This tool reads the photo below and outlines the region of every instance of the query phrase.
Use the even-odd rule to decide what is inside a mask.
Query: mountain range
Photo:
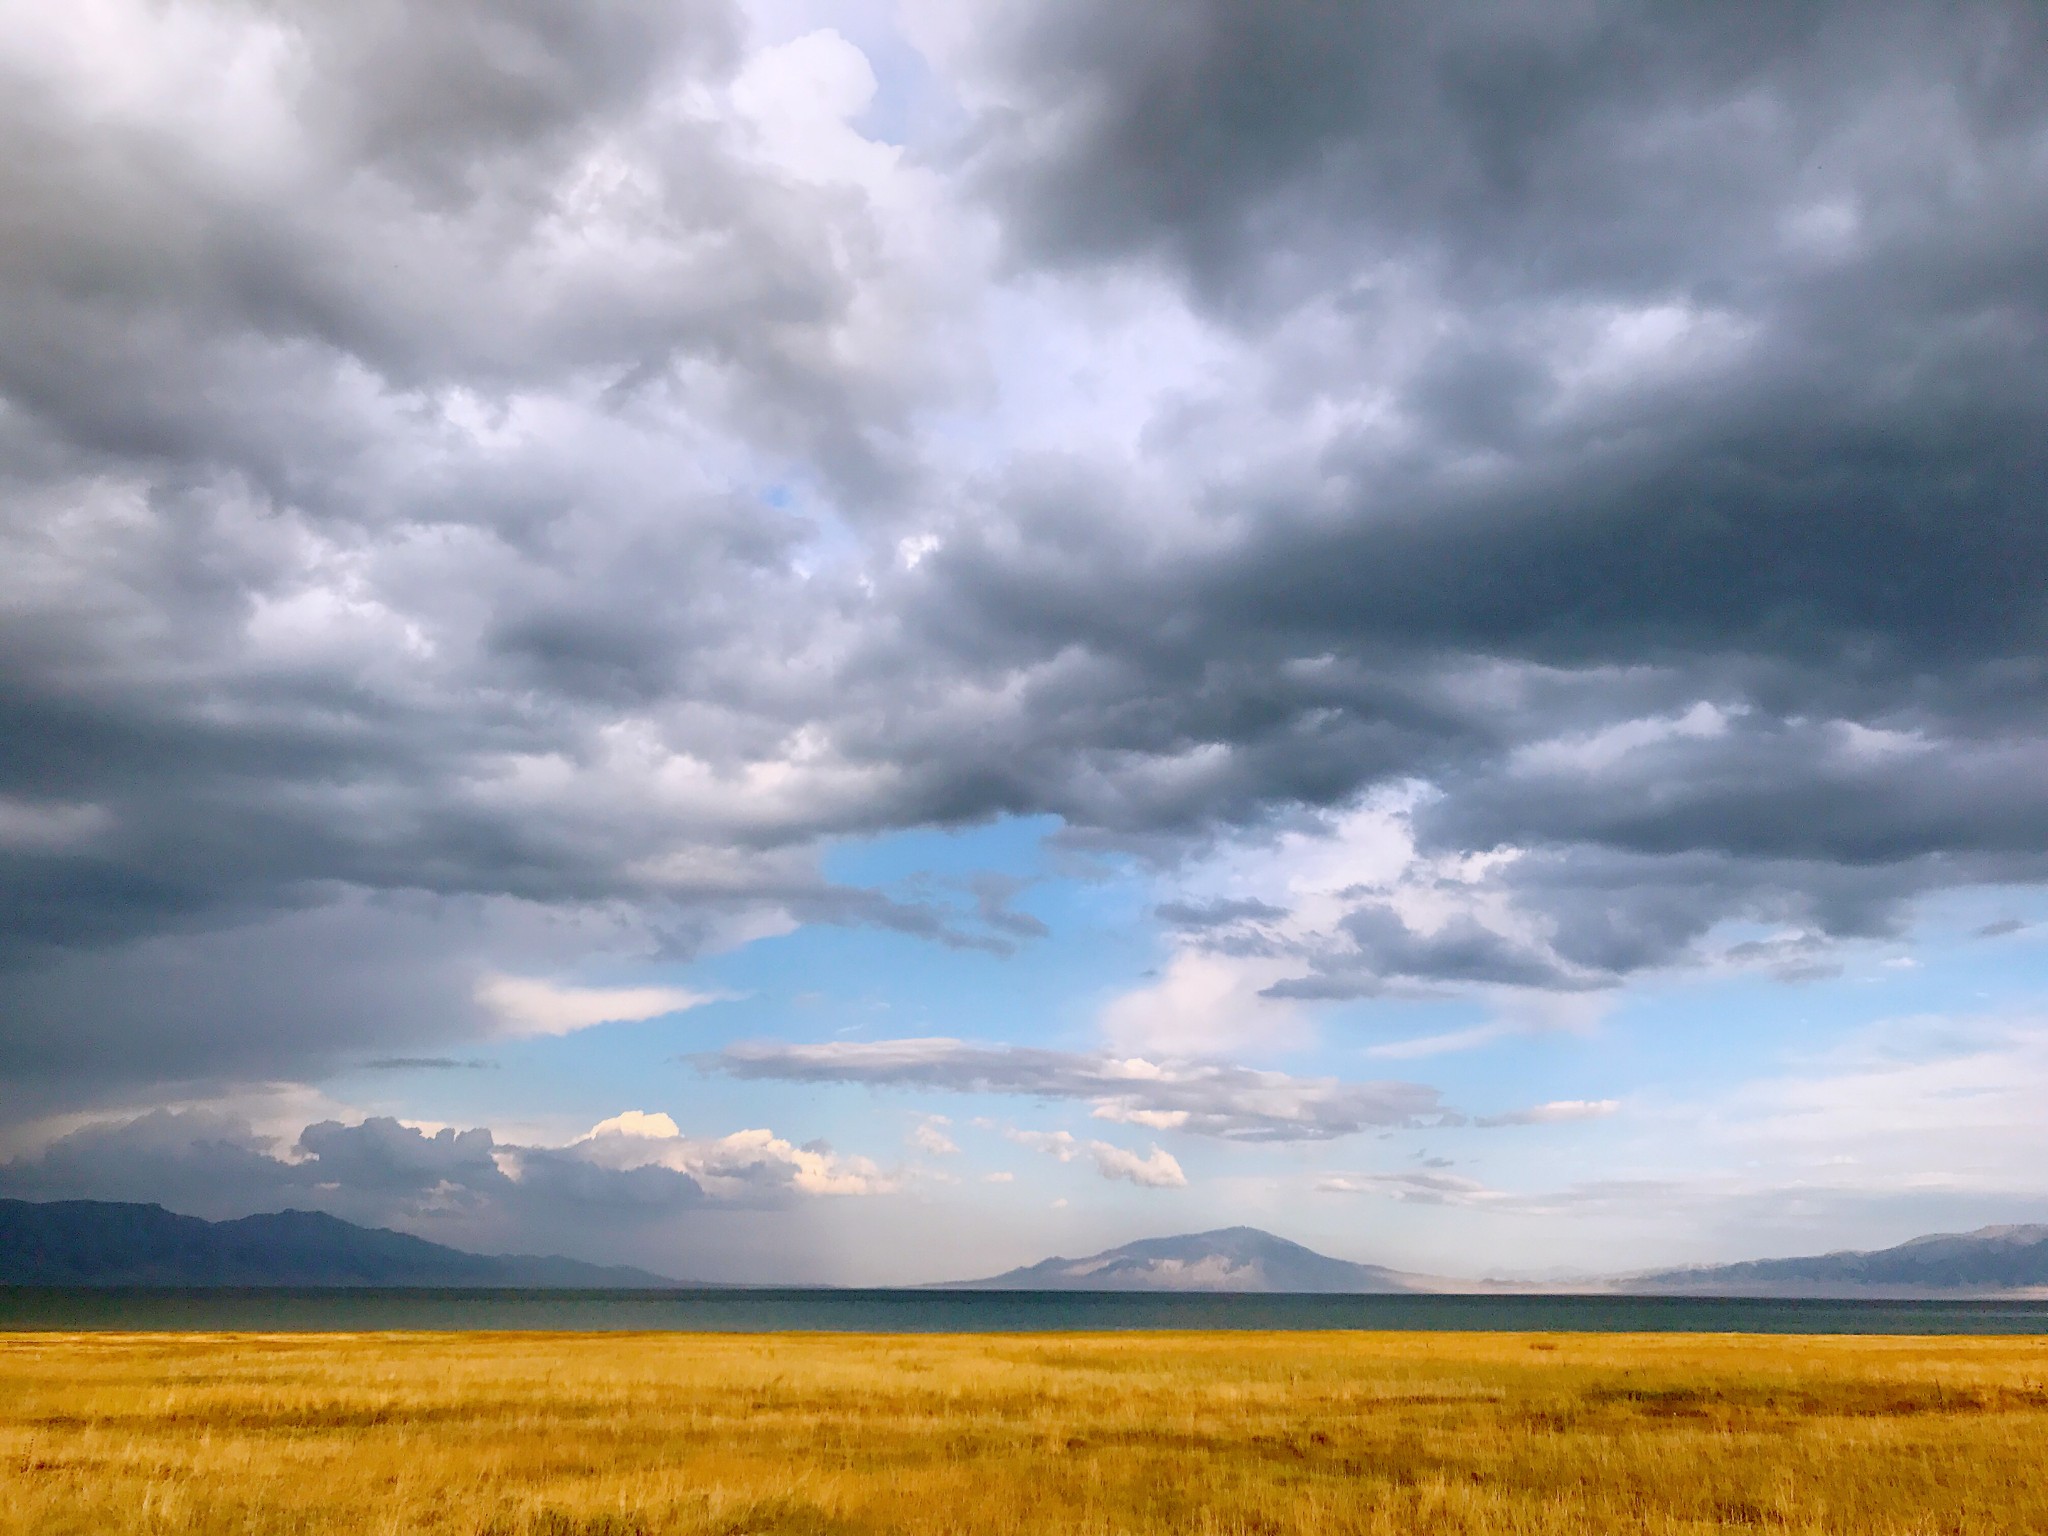
[[[1337,1259],[1258,1229],[1242,1226],[1130,1243],[1082,1258],[1056,1257],[976,1281],[948,1282],[939,1289],[1374,1294],[1540,1291],[1741,1296],[1996,1296],[2048,1290],[2048,1224],[1923,1236],[1886,1249],[1661,1270],[1565,1285],[1455,1280]],[[219,1287],[444,1287],[676,1289],[689,1285],[639,1268],[595,1265],[561,1256],[473,1254],[395,1231],[363,1227],[322,1213],[292,1210],[217,1222],[171,1213],[160,1206],[96,1201],[35,1202],[0,1199],[0,1285]]]
[[[323,1213],[294,1210],[217,1222],[172,1213],[157,1205],[93,1201],[33,1202],[0,1199],[0,1284],[64,1286],[268,1287],[345,1287],[674,1288],[680,1283],[645,1270],[589,1264],[563,1257],[473,1254],[393,1231],[359,1226]]]
[[[1883,1250],[1834,1252],[1819,1255],[1657,1271],[1615,1282],[1614,1289],[1720,1295],[1993,1295],[2048,1287],[2048,1225],[1989,1226],[1969,1233],[1922,1236]]]

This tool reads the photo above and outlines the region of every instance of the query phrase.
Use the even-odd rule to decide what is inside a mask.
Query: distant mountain
[[[469,1253],[385,1229],[366,1228],[320,1213],[293,1210],[215,1223],[172,1213],[157,1205],[92,1201],[36,1202],[0,1199],[0,1284],[72,1286],[461,1286],[539,1288],[673,1288],[678,1282],[643,1270],[587,1264],[565,1258]]]
[[[1772,1295],[1989,1294],[2048,1287],[2048,1225],[1989,1226],[1970,1233],[1926,1235],[1891,1248],[1675,1269],[1630,1277],[1616,1284],[1617,1290]]]
[[[986,1279],[948,1284],[949,1289],[1263,1292],[1381,1294],[1431,1288],[1414,1278],[1384,1268],[1338,1260],[1252,1227],[1237,1227],[1202,1233],[1137,1241],[1082,1259],[1053,1258]]]

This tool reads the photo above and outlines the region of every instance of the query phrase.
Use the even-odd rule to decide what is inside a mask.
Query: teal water
[[[836,1331],[869,1333],[1114,1331],[1175,1329],[1589,1331],[1899,1334],[2048,1334],[2048,1301],[1915,1300],[1901,1301],[1539,1295],[1509,1296],[1163,1295],[1097,1293],[775,1289],[550,1292],[460,1289],[302,1289],[221,1290],[0,1288],[0,1330],[291,1331],[442,1330],[694,1331],[711,1332]]]

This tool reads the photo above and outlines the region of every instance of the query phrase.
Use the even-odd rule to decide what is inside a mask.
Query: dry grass
[[[457,1533],[461,1536],[625,1536],[715,1533],[1447,1532],[1550,1533],[1751,1531],[1929,1533],[2048,1531],[2048,1340],[1288,1333],[955,1338],[514,1334],[303,1336],[25,1335],[0,1339],[0,1533]]]

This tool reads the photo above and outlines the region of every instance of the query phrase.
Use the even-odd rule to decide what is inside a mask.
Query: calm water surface
[[[2048,1301],[1894,1301],[1596,1296],[1211,1296],[1090,1293],[784,1289],[544,1292],[476,1289],[270,1289],[252,1290],[0,1288],[0,1330],[63,1329],[209,1331],[511,1330],[836,1331],[872,1333],[1090,1331],[1179,1329],[1593,1331],[1899,1334],[2048,1334]]]

